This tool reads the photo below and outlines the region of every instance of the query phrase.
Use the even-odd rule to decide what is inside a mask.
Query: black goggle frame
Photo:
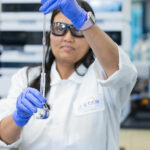
[[[56,36],[64,36],[67,32],[68,28],[69,29],[72,35],[72,36],[80,38],[83,38],[84,36],[82,33],[82,31],[78,30],[76,30],[74,26],[72,24],[68,24],[61,22],[54,22],[52,23],[50,29],[51,27],[51,33]],[[58,32],[57,34],[54,28],[56,25],[62,25],[63,26],[62,30],[63,29],[61,33],[58,34]],[[81,34],[77,34],[77,33],[81,33]]]

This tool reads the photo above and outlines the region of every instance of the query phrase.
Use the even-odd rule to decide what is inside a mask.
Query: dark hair
[[[48,31],[47,36],[47,47],[45,62],[46,60],[45,64],[46,78],[46,96],[47,94],[50,89],[50,75],[51,67],[55,59],[55,57],[52,52],[50,45],[50,34]],[[74,66],[75,70],[77,73],[78,74],[82,76],[83,75],[77,72],[77,67],[81,64],[82,64],[87,68],[93,63],[94,59],[93,52],[91,48],[90,48],[88,52],[87,53],[87,54],[77,62],[76,62]],[[41,75],[39,73],[39,76],[34,79],[29,83],[28,84],[29,87],[32,87],[37,89],[40,90],[40,79]],[[78,0],[77,0],[78,4],[86,11],[91,11],[95,16],[94,12],[90,6],[86,1]],[[51,18],[50,23],[53,23],[55,17],[60,11],[57,9],[55,9],[52,13],[52,14]],[[27,76],[29,82],[29,71],[33,69],[34,67],[38,67],[36,66],[31,66],[27,68]],[[41,67],[40,68],[42,71]]]

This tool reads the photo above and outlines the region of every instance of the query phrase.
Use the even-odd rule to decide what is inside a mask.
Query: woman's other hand
[[[43,108],[43,103],[46,103],[46,100],[38,90],[33,88],[28,88],[18,96],[16,106],[16,110],[13,114],[13,118],[15,122],[18,126],[22,126],[26,125],[29,120],[33,114],[37,112],[37,108]]]

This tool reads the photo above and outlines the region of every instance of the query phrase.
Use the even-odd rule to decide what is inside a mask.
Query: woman
[[[20,69],[21,70],[12,78],[12,85],[7,100],[1,102],[0,107],[0,120],[0,131],[1,147],[19,147],[20,150],[43,150],[45,149],[56,150],[116,150],[120,147],[118,145],[120,116],[122,107],[125,101],[129,99],[130,93],[135,83],[137,74],[135,68],[125,53],[94,23],[93,16],[88,12],[92,10],[88,3],[84,1],[66,0],[42,0],[42,7],[39,9],[46,14],[53,10],[53,13],[51,19],[51,28],[49,34],[49,45],[46,57],[46,71],[47,75],[46,92],[46,100],[39,91],[41,66]],[[38,120],[33,117],[33,114],[37,112],[37,108],[42,108],[44,103],[47,101],[51,108],[49,118],[42,120]],[[93,52],[95,53],[96,59],[94,59]]]

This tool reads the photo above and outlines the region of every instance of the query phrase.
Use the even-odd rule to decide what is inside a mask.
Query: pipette
[[[43,18],[43,34],[42,43],[43,47],[42,66],[41,78],[40,85],[40,92],[42,93],[43,97],[45,97],[45,93],[46,81],[45,64],[45,59],[46,43],[46,15],[44,15]],[[44,103],[43,109],[39,109],[39,107],[37,113],[35,115],[37,119],[45,119],[49,117],[49,105],[46,103]]]
[[[45,86],[46,84],[45,79],[46,75],[45,70],[45,55],[46,41],[46,15],[44,15],[43,20],[43,37],[42,41],[43,49],[43,54],[42,58],[43,56],[42,63],[42,67],[41,80],[40,87],[40,91],[45,98]]]

